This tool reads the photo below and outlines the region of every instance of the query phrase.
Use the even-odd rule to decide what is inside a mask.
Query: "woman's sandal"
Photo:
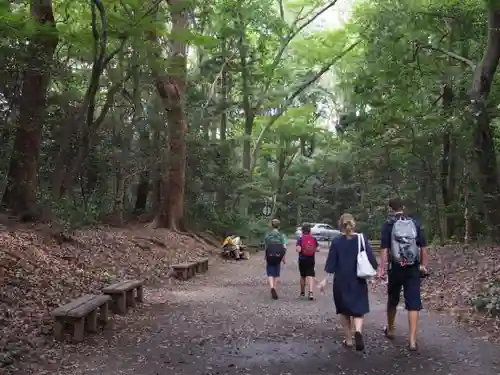
[[[394,339],[394,335],[389,333],[388,328],[386,327],[384,327],[384,331],[383,331],[386,338],[390,340],[393,340]]]
[[[353,346],[352,342],[351,344],[348,344],[346,340],[343,340],[342,345],[346,348],[352,348]]]
[[[416,343],[411,344],[413,343],[409,343],[408,346],[409,351],[417,351],[418,349],[417,343],[415,342]]]
[[[362,334],[359,332],[355,332],[354,338],[355,340],[355,349],[358,351],[363,351],[365,348],[365,346]]]

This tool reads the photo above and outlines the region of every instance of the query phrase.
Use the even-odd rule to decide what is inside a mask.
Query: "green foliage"
[[[230,229],[258,239],[267,230],[270,218],[279,217],[285,230],[292,232],[304,221],[336,223],[342,212],[354,213],[361,230],[375,238],[387,214],[387,200],[396,194],[406,198],[409,210],[422,221],[429,236],[443,242],[448,238],[463,239],[467,222],[476,237],[484,235],[484,209],[473,155],[469,91],[473,72],[457,55],[477,63],[482,57],[486,40],[486,3],[478,1],[416,1],[374,0],[357,2],[348,23],[339,29],[318,28],[317,22],[301,30],[328,2],[317,0],[285,1],[283,12],[273,0],[193,2],[188,27],[173,35],[167,3],[156,8],[146,2],[113,0],[105,4],[108,31],[107,64],[99,78],[93,122],[104,114],[87,141],[84,136],[86,110],[85,99],[95,55],[89,2],[64,0],[53,4],[59,38],[51,73],[38,165],[40,206],[51,207],[57,217],[73,223],[98,223],[102,218],[160,212],[172,155],[167,146],[169,138],[168,103],[159,99],[156,76],[168,76],[169,41],[185,41],[189,46],[185,101],[188,124],[186,177],[184,198],[187,226],[219,235]],[[1,176],[7,176],[10,153],[16,132],[18,102],[22,98],[21,79],[28,65],[26,43],[36,30],[27,5],[2,4],[0,8],[0,29],[6,36],[0,44],[0,88],[1,96],[0,159]],[[305,85],[325,65],[354,42],[359,43],[319,79]],[[54,192],[56,160],[64,159],[62,194]],[[74,177],[69,172],[84,147],[89,147],[88,154],[76,165]],[[498,104],[500,91],[495,85],[490,96],[492,110]],[[138,195],[141,186],[147,188],[146,205],[141,207]],[[453,93],[450,103],[443,103],[443,89],[446,85]],[[312,155],[304,151],[304,142],[312,145]],[[498,119],[493,120],[492,129],[498,134]]]

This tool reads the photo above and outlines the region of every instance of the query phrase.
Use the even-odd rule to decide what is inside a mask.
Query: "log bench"
[[[207,258],[202,258],[196,262],[196,272],[199,273],[203,273],[207,271],[208,271],[208,263],[209,259]]]
[[[173,265],[172,268],[174,272],[175,277],[182,280],[187,280],[195,276],[198,267],[199,267],[197,262],[186,262],[188,263],[184,263]]]
[[[144,292],[143,288],[144,280],[129,280],[116,283],[103,288],[102,292],[106,295],[110,296],[112,300],[111,308],[114,313],[121,314],[126,314],[128,306],[129,307],[135,308],[137,302],[142,303],[144,300]]]
[[[64,337],[65,329],[69,327],[73,328],[73,340],[77,342],[83,342],[85,331],[95,333],[99,322],[105,325],[108,323],[108,304],[112,297],[105,295],[84,295],[73,301],[58,308],[51,313],[55,320],[54,335],[57,340],[62,340]]]

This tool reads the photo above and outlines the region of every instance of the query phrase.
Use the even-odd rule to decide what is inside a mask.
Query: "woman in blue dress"
[[[346,213],[342,215],[339,221],[339,228],[343,231],[343,235],[335,238],[332,242],[327,259],[325,267],[325,272],[334,275],[333,282],[333,295],[337,314],[342,315],[342,323],[345,335],[344,347],[353,347],[352,326],[352,322],[355,328],[354,341],[355,348],[360,351],[364,350],[364,342],[362,334],[363,316],[369,312],[368,288],[366,279],[358,278],[357,273],[358,236],[363,235],[354,233],[355,221],[352,215]],[[367,238],[364,237],[365,248],[368,258],[374,269],[377,269],[377,262]],[[320,284],[320,287],[323,291],[327,281],[326,277]]]

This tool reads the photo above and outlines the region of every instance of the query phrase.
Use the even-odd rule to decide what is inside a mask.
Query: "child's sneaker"
[[[308,294],[308,299],[310,300],[314,300],[314,296],[312,291],[311,290]]]
[[[274,287],[273,289],[272,287],[271,291],[271,295],[274,300],[277,300],[278,299],[278,295]]]

